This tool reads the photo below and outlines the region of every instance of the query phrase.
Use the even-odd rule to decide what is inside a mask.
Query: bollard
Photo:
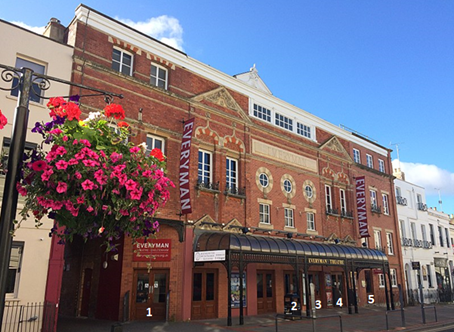
[[[123,332],[123,328],[121,323],[116,323],[112,325],[111,328],[111,332]]]

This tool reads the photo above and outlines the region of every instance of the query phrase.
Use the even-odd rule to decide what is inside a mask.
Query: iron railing
[[[205,181],[198,181],[196,188],[198,190],[206,190],[215,191],[219,191],[219,182],[213,183]]]
[[[453,291],[448,288],[442,288],[438,289],[422,289],[423,299],[423,303],[427,304],[444,303],[452,302],[454,298]],[[412,305],[421,304],[421,297],[419,289],[410,289],[406,292],[408,292],[408,304]]]
[[[2,325],[0,331],[3,332],[41,332],[54,331],[55,318],[56,312],[56,305],[52,303],[26,303],[26,304],[14,301],[6,301],[3,317]]]
[[[397,204],[405,206],[407,205],[407,199],[401,196],[396,196],[396,200]]]

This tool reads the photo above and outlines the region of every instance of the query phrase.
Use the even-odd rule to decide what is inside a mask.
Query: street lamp
[[[46,91],[50,86],[50,81],[55,81],[60,83],[78,87],[82,89],[97,92],[89,96],[104,96],[106,101],[110,101],[116,96],[123,99],[121,95],[78,84],[72,82],[49,76],[35,73],[30,68],[22,68],[20,69],[0,64],[1,74],[1,79],[6,82],[13,82],[17,78],[17,84],[9,88],[4,88],[0,87],[1,90],[9,91],[18,88],[18,101],[16,106],[12,128],[11,139],[4,191],[3,193],[0,220],[0,326],[2,326],[3,315],[5,306],[6,287],[12,240],[11,232],[13,231],[14,226],[13,222],[16,216],[18,193],[15,186],[19,179],[21,162],[23,157],[28,119],[30,94],[32,93],[42,98],[33,88],[33,84],[38,84],[41,90]]]

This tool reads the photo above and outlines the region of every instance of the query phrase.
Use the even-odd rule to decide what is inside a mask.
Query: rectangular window
[[[24,242],[13,242],[10,255],[9,268],[7,273],[6,288],[6,293],[17,297],[18,290],[19,286],[21,266],[23,252]]]
[[[367,165],[369,168],[373,168],[373,159],[371,155],[367,154],[366,155]]]
[[[388,195],[386,194],[382,194],[383,208],[383,212],[385,215],[389,215],[389,202]]]
[[[427,237],[425,225],[421,225],[422,238],[424,242],[427,241]]]
[[[450,243],[449,232],[448,228],[445,228],[445,232],[446,242],[447,245],[445,245],[449,248],[450,247]]]
[[[113,49],[112,62],[112,69],[126,75],[131,76],[132,76],[132,64],[133,58],[131,54],[125,52],[125,51],[115,48]]]
[[[37,63],[17,57],[15,67],[20,69],[22,67],[31,69],[35,73],[45,75],[45,66]],[[39,84],[42,80],[38,79],[34,80],[35,76],[33,74],[32,79],[33,84],[30,89],[29,100],[34,102],[41,103],[41,99],[40,97],[42,92]],[[19,93],[19,88],[18,84],[19,82],[18,78],[14,77],[13,80],[12,87],[16,87],[11,90],[11,95],[18,97]]]
[[[237,192],[238,188],[238,160],[227,157],[226,160],[226,183],[227,191],[232,192]]]
[[[384,274],[380,274],[378,275],[379,279],[379,287],[385,287],[385,278]]]
[[[293,131],[293,120],[287,117],[277,113],[275,115],[275,123],[276,125],[281,127],[290,131]]]
[[[382,244],[381,235],[381,231],[379,230],[374,230],[374,235],[375,247],[377,250],[381,250],[383,249]]]
[[[10,147],[11,143],[11,139],[8,137],[3,137],[2,150],[2,156],[0,168],[0,172],[1,174],[5,174],[7,170],[9,154]],[[37,148],[37,143],[25,142],[24,149],[24,153],[28,154],[28,153]]]
[[[333,208],[332,204],[331,187],[332,186],[325,185],[325,200],[327,213],[331,213]]]
[[[306,214],[307,220],[307,230],[310,230],[315,231],[315,214],[311,212],[307,212]]]
[[[360,156],[360,152],[359,150],[354,148],[353,151],[353,158],[355,163],[361,163]]]
[[[378,208],[377,199],[377,192],[373,190],[370,190],[371,207],[374,209]]]
[[[164,154],[165,152],[165,142],[164,138],[156,136],[151,135],[147,135],[146,142],[147,147],[146,154],[147,155],[149,155],[151,151],[152,150],[156,148],[160,149]]]
[[[259,208],[259,222],[262,223],[266,224],[270,224],[270,206],[271,205],[267,204],[260,203]]]
[[[159,87],[163,89],[167,89],[168,72],[165,68],[152,64],[151,67],[150,83],[151,85]]]
[[[346,216],[347,213],[346,200],[345,190],[344,189],[340,189],[340,202],[341,216]]]
[[[379,165],[379,171],[383,173],[385,173],[385,164],[383,160],[382,159],[378,159]]]
[[[268,122],[271,122],[271,111],[268,109],[259,105],[255,104],[254,103],[254,108],[253,115],[258,118]]]
[[[391,285],[393,287],[397,287],[398,283],[397,285],[397,276],[396,269],[390,269]]]
[[[390,255],[394,255],[394,250],[392,233],[386,233],[387,241],[388,254]]]
[[[443,234],[442,227],[438,226],[439,240],[441,248],[442,247],[444,247]]]
[[[406,232],[405,221],[403,220],[398,220],[400,221],[399,225],[400,223],[400,229],[402,238],[406,238]]]
[[[410,223],[410,224],[412,236],[413,241],[417,240],[416,224],[413,222]]]
[[[212,173],[211,169],[212,161],[212,154],[209,152],[201,150],[199,150],[198,155],[198,182],[199,184],[203,184],[208,187],[212,184]]]
[[[431,267],[429,263],[428,265],[426,265],[427,270],[428,286],[429,288],[433,288],[433,285],[431,271]]]
[[[430,236],[431,244],[434,245],[435,245],[435,241],[434,228],[432,224],[429,224],[429,228]]]
[[[299,122],[297,122],[297,133],[302,136],[309,138],[311,138],[311,127],[305,125]]]
[[[290,208],[286,208],[284,209],[285,215],[285,226],[288,227],[294,227],[294,210]]]

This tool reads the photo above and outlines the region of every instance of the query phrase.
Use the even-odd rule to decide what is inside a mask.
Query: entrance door
[[[191,316],[193,320],[204,319],[217,318],[217,287],[218,283],[217,279],[218,277],[217,270],[209,270],[195,269],[193,273],[193,282],[192,305]]]
[[[273,290],[274,282],[274,273],[271,271],[257,271],[257,314],[274,313],[275,309],[274,288]]]
[[[341,274],[332,274],[331,276],[332,282],[332,286],[333,302],[334,306],[340,306],[345,304],[344,300],[343,295],[345,292],[343,290],[343,275]]]
[[[82,296],[81,307],[80,312],[80,316],[84,317],[88,317],[89,312],[90,296],[91,291],[92,275],[92,269],[87,267],[84,271],[83,283]]]
[[[166,303],[169,283],[168,270],[149,270],[151,271],[145,270],[135,270],[134,275],[134,281],[135,289],[133,293],[134,305],[133,311],[135,320],[166,320]]]

